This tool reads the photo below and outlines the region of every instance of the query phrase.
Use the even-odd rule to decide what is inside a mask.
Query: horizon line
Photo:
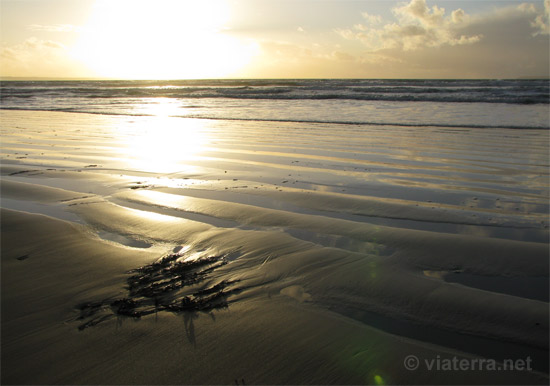
[[[126,78],[92,77],[54,77],[26,76],[0,76],[0,81],[190,81],[235,80],[345,80],[343,79],[352,80],[550,80],[550,75],[541,75],[539,76],[526,76],[499,78],[474,78],[460,77],[454,78],[450,77],[440,78],[406,78],[390,77],[384,78],[332,77],[323,78],[315,77],[298,77],[294,78],[278,77],[271,78],[267,77],[255,78],[238,77],[204,78],[180,78],[168,79],[138,78],[134,79]]]

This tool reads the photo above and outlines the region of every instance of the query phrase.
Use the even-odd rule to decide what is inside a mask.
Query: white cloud
[[[451,12],[451,21],[456,24],[459,24],[465,21],[466,14],[465,13],[462,9],[458,9]]]
[[[335,32],[343,38],[348,40],[352,40],[356,39],[361,40],[361,34],[353,30],[364,31],[368,30],[367,29],[367,28],[361,25],[356,25],[351,29],[340,29],[338,28],[334,29],[334,33]]]
[[[29,29],[33,31],[48,32],[72,32],[76,30],[77,28],[76,26],[69,24],[60,24],[48,25],[32,24],[28,26],[28,30]]]
[[[360,14],[362,15],[362,16],[369,24],[374,25],[382,23],[382,17],[379,15],[373,15],[366,13],[368,12],[364,12]]]
[[[435,5],[430,9],[427,5],[425,0],[411,0],[409,4],[402,5],[401,7],[395,7],[392,11],[401,23],[405,25],[410,24],[419,24],[426,27],[437,26],[444,22],[445,9]]]
[[[544,34],[546,35],[550,34],[550,0],[544,0],[544,12],[537,15],[531,25],[533,27],[538,30],[534,34],[535,36],[540,34]]]
[[[361,69],[370,77],[436,77],[501,78],[531,76],[548,76],[550,65],[549,23],[550,1],[508,5],[482,13],[468,13],[461,9],[446,9],[438,5],[428,6],[425,0],[407,0],[392,9],[393,18],[376,24],[363,15],[365,22],[333,31],[345,40],[346,51],[356,56],[356,63],[363,63]]]
[[[62,43],[50,40],[42,40],[35,37],[32,37],[25,40],[23,44],[18,47],[21,48],[26,48],[35,50],[40,51],[45,51],[52,48],[55,49],[64,49],[66,48]]]
[[[382,18],[365,13],[361,15],[368,21],[368,25],[356,24],[350,29],[341,29],[335,30],[340,36],[350,40],[356,39],[360,41],[372,50],[399,48],[406,50],[413,50],[424,47],[437,47],[445,45],[460,45],[476,43],[482,39],[482,35],[466,35],[460,33],[460,29],[467,24],[470,18],[462,9],[453,10],[447,17],[445,9],[435,5],[431,8],[426,4],[426,0],[412,0],[408,3],[391,9],[397,22],[383,24],[380,28],[375,25],[382,23]]]
[[[353,61],[357,59],[352,55],[346,52],[339,51],[335,51],[330,54],[329,59],[333,59],[339,61]]]
[[[35,37],[31,37],[19,44],[8,46],[4,45],[0,46],[0,74],[3,76],[58,76],[63,73],[66,76],[76,76],[80,66],[71,58],[65,45],[56,41],[39,39]]]

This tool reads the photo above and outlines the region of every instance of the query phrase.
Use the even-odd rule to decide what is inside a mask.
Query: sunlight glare
[[[129,208],[125,207],[124,209],[133,214],[146,219],[155,221],[160,222],[172,222],[172,223],[177,221],[177,219],[171,216],[153,212],[151,211],[140,210],[132,208]]]
[[[224,32],[224,25],[228,22],[231,11],[227,0],[195,1],[163,0],[97,0],[86,26],[82,30],[80,39],[73,51],[73,55],[94,70],[98,75],[124,79],[161,79],[216,78],[228,76],[248,63],[258,48],[253,44],[244,42]]]
[[[135,122],[128,128],[130,132],[124,145],[126,155],[132,169],[161,173],[173,173],[177,171],[186,172],[193,172],[196,168],[189,162],[197,158],[207,143],[207,136],[204,121],[174,117],[163,115],[159,115],[152,117],[144,117],[139,122]]]

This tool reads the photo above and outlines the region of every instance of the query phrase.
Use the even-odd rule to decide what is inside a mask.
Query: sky
[[[0,77],[13,77],[160,79],[223,78],[497,78],[548,77],[550,70],[550,0],[524,1],[502,0],[410,0],[402,1],[380,0],[0,0]]]

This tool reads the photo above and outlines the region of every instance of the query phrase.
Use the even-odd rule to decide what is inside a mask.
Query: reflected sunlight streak
[[[127,131],[126,141],[122,145],[124,149],[122,150],[128,158],[130,168],[149,172],[168,173],[173,173],[177,171],[190,172],[195,171],[195,167],[185,162],[196,159],[208,143],[208,139],[205,121],[171,116],[168,114],[173,111],[173,106],[166,103],[159,103],[155,105],[149,104],[146,108],[153,117],[141,117],[127,126],[119,129]]]
[[[165,215],[159,213],[148,211],[140,210],[132,208],[124,208],[133,214],[150,220],[164,222],[172,222],[172,223],[177,221],[179,220],[171,216]]]

